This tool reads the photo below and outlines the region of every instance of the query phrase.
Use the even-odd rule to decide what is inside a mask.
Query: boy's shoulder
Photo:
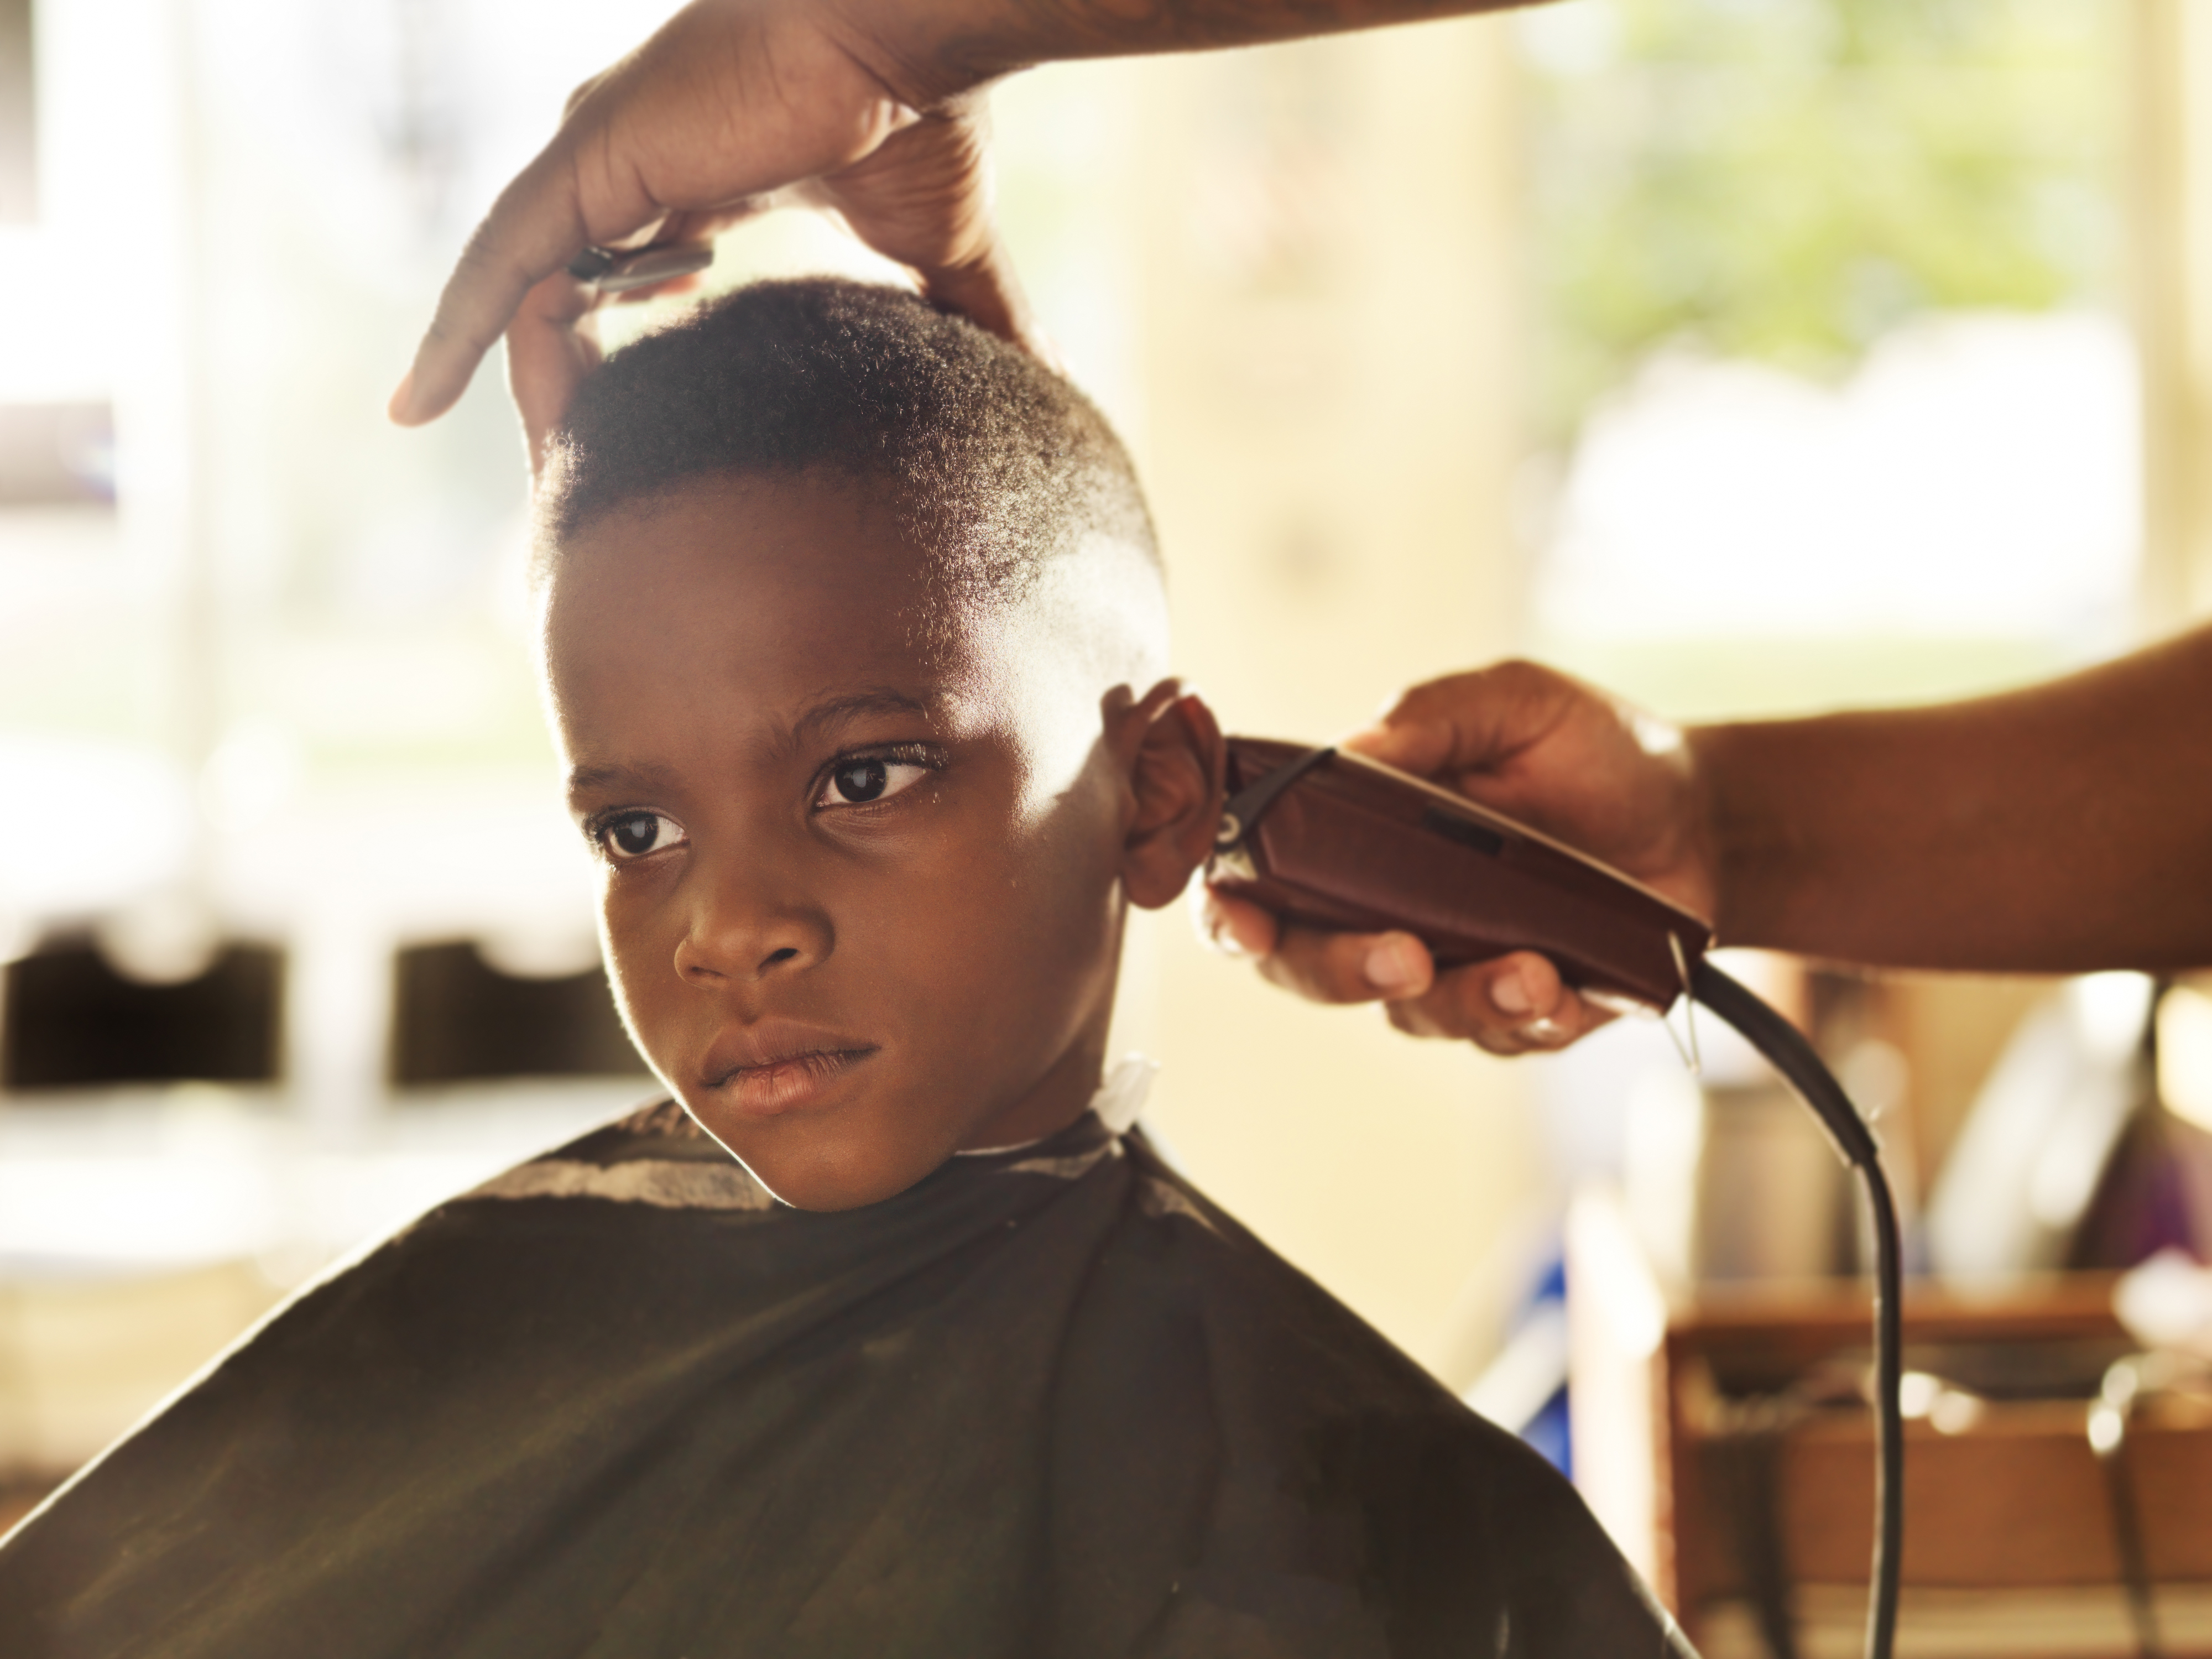
[[[776,1203],[772,1195],[673,1099],[646,1105],[508,1170],[434,1212],[441,1213],[455,1205],[530,1199],[576,1199],[641,1204],[668,1210],[770,1212]]]
[[[308,1630],[325,1659],[575,1651],[599,1659],[781,1654],[1346,1655],[1667,1653],[1669,1637],[1570,1487],[1199,1193],[1144,1143],[1088,1118],[1043,1145],[953,1161],[892,1201],[832,1215],[785,1210],[672,1105],[637,1112],[487,1182],[300,1298],[0,1549],[0,1632],[30,1632],[52,1656],[161,1651],[166,1659],[288,1659]]]

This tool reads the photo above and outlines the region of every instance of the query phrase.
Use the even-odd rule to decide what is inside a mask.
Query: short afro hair
[[[617,352],[583,385],[554,441],[538,503],[541,558],[548,558],[597,517],[705,476],[831,471],[886,490],[903,530],[939,564],[938,577],[957,591],[987,590],[1002,599],[1025,594],[1046,563],[1100,532],[1158,562],[1152,526],[1129,457],[1102,414],[1066,380],[1018,348],[900,289],[836,278],[753,283]]]

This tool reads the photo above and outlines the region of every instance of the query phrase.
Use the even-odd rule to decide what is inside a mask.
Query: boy
[[[0,1651],[26,1656],[1559,1656],[1682,1651],[1567,1486],[1217,1211],[1127,1132],[1133,1103],[1100,1080],[1125,902],[1169,903],[1205,859],[1218,808],[1221,739],[1206,708],[1164,677],[1164,602],[1147,516],[1123,451],[1079,395],[1012,348],[891,291],[823,282],[758,285],[614,358],[580,398],[542,496],[544,678],[579,823],[602,863],[604,941],[629,1029],[674,1097],[452,1201],[293,1304],[0,1547]]]

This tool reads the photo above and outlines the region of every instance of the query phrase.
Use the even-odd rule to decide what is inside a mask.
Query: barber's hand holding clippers
[[[1513,662],[1431,681],[1407,691],[1375,726],[1341,745],[1421,777],[1522,821],[1595,856],[1697,914],[1713,914],[1713,878],[1692,757],[1679,731],[1566,676],[1530,663]],[[1222,948],[1255,957],[1265,977],[1316,1000],[1333,1004],[1382,1000],[1394,1025],[1411,1034],[1469,1039],[1502,1055],[1560,1048],[1613,1017],[1565,985],[1550,960],[1527,951],[1438,973],[1421,941],[1411,933],[1353,934],[1281,927],[1267,911],[1218,892],[1204,896],[1203,926]]]
[[[1377,727],[1346,744],[1462,793],[1583,850],[1717,925],[1723,941],[1877,967],[2011,974],[2185,970],[2212,966],[2212,882],[2204,879],[2212,814],[2212,624],[2060,678],[1960,702],[1697,726],[1678,732],[1565,676],[1523,663],[1448,677],[1408,691]],[[1268,914],[1213,894],[1205,920],[1216,940],[1258,957],[1268,978],[1322,1002],[1383,1001],[1401,1030],[1473,1039],[1498,1054],[1559,1048],[1604,1021],[1604,1012],[1565,987],[1549,962],[1526,951],[1438,974],[1412,934],[1348,935],[1280,928]]]

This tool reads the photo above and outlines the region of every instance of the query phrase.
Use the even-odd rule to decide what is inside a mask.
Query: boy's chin
[[[786,1178],[772,1175],[769,1170],[748,1159],[744,1161],[757,1180],[778,1200],[793,1209],[810,1212],[828,1213],[862,1208],[898,1195],[934,1170],[938,1164],[910,1175],[890,1178],[854,1179],[840,1175],[822,1176],[811,1171]]]
[[[697,1115],[708,1130],[777,1200],[796,1210],[830,1213],[862,1207],[894,1197],[933,1173],[951,1155],[948,1147],[871,1145],[864,1150],[843,1143],[844,1137],[834,1134],[765,1136],[725,1133],[709,1115]]]

